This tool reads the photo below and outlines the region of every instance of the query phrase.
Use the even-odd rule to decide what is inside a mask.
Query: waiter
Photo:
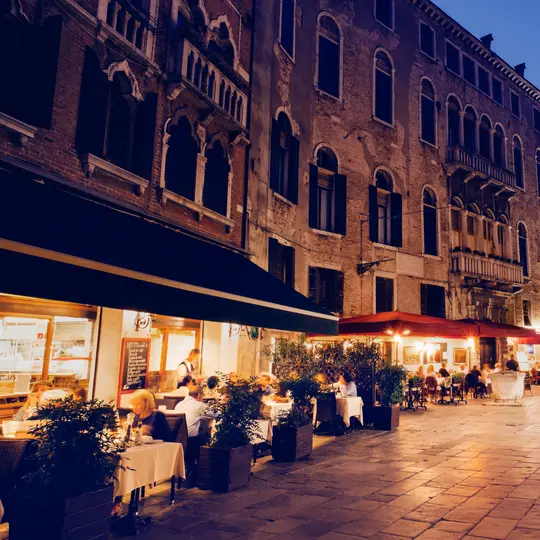
[[[194,379],[199,369],[200,359],[200,349],[192,349],[189,354],[187,358],[182,361],[177,367],[177,379],[180,383],[186,375],[191,375]]]

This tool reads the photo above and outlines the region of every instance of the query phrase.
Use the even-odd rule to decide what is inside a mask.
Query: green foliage
[[[314,401],[318,396],[320,392],[319,383],[313,379],[303,376],[302,378],[296,379],[290,379],[282,382],[284,388],[291,393],[293,401],[293,406],[291,410],[285,413],[282,413],[278,419],[280,426],[299,427],[311,423],[313,415],[313,405]]]
[[[465,374],[460,372],[452,374],[452,382],[459,383],[457,382],[462,382],[465,378]]]
[[[404,390],[403,385],[407,375],[407,372],[403,366],[399,365],[390,365],[386,364],[376,373],[376,377],[380,392],[381,402],[382,406],[390,406],[398,404],[403,400]]]
[[[216,403],[213,408],[219,415],[216,422],[216,430],[211,442],[212,446],[224,448],[236,448],[250,443],[252,437],[258,434],[258,425],[256,420],[261,403],[261,396],[256,384],[256,379],[230,381],[227,376],[220,375],[221,387],[224,393],[224,400]]]
[[[415,375],[414,375],[410,377],[408,381],[409,386],[417,386],[423,384],[424,380],[421,376]]]
[[[312,422],[312,418],[301,409],[294,407],[292,409],[286,412],[282,412],[278,417],[278,427],[289,428],[298,428],[309,424]]]
[[[32,497],[41,497],[64,498],[94,491],[112,483],[121,453],[124,452],[124,445],[115,441],[115,432],[118,427],[117,413],[114,407],[102,401],[94,400],[83,402],[68,397],[63,400],[56,400],[37,411],[41,422],[29,432],[34,436],[33,444],[36,450],[27,458],[24,464],[28,473],[24,475],[18,488],[23,496]]]

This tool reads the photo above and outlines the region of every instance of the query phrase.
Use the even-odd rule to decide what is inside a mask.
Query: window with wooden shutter
[[[339,99],[340,93],[341,54],[340,49],[341,45],[340,32],[336,22],[330,17],[325,15],[320,18],[318,32],[318,53],[317,76],[317,88]]]
[[[402,198],[401,194],[392,193],[390,197],[391,223],[391,245],[398,247],[402,247]]]
[[[424,248],[424,253],[431,255],[438,255],[438,231],[437,208],[437,200],[434,192],[430,188],[425,188],[423,196],[423,226]]]
[[[337,313],[342,313],[343,309],[344,285],[344,276],[343,272],[331,269],[315,267],[310,267],[309,272],[309,289],[310,299],[329,311]]]
[[[272,190],[296,204],[298,195],[299,141],[292,135],[292,127],[289,119],[284,112],[279,114],[278,119],[272,121],[271,148],[270,181],[270,186]]]
[[[377,203],[378,199],[378,191],[375,185],[368,186],[369,210],[369,237],[372,242],[378,242],[378,207]]]
[[[389,55],[383,51],[378,51],[375,57],[375,85],[374,108],[374,116],[385,123],[393,125],[394,119],[394,103],[393,66]]]
[[[227,151],[219,140],[215,140],[212,146],[207,146],[205,156],[207,160],[206,165],[203,189],[203,197],[202,202],[205,207],[225,216],[227,215],[229,186],[229,180],[230,166]]]
[[[387,312],[394,311],[394,279],[379,276],[376,276],[375,281],[375,295],[376,313]]]
[[[315,164],[310,164],[309,169],[309,227],[314,229],[318,228],[318,168]]]
[[[428,284],[421,284],[421,314],[435,317],[446,318],[446,292],[444,287]]]
[[[343,235],[346,231],[346,180],[344,176],[338,174],[338,161],[334,153],[328,147],[321,147],[318,151],[316,172],[310,168],[310,224],[313,228],[330,232],[338,232],[338,222]],[[316,178],[316,185],[312,184],[311,180]],[[313,218],[313,225],[311,225],[311,218]],[[314,213],[312,217],[312,208]]]
[[[280,43],[287,53],[292,57],[294,57],[294,44],[295,22],[295,6],[296,0],[281,0],[281,15],[280,38]]]
[[[149,180],[152,180],[153,161],[155,150],[155,141],[156,121],[158,97],[156,93],[148,93],[143,101],[139,106],[135,131],[134,172],[138,175]]]
[[[294,288],[294,248],[289,246],[284,245],[274,238],[269,238],[269,262],[268,269],[269,273],[284,283]]]

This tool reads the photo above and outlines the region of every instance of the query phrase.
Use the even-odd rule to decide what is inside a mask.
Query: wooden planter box
[[[197,486],[203,489],[208,489],[220,492],[228,492],[243,487],[248,484],[250,478],[251,462],[253,451],[253,445],[250,444],[239,447],[230,449],[205,446],[200,448],[200,456],[198,466],[198,477]]]
[[[390,430],[397,429],[399,425],[399,421],[400,413],[399,407],[376,406],[374,409],[374,428],[378,430]]]
[[[34,505],[30,502],[19,501],[13,516],[9,523],[9,540],[27,540],[38,537],[43,540],[108,540],[111,518],[110,514],[113,502],[113,485],[100,490],[63,500],[47,500],[47,492],[43,491],[43,498],[38,505]]]
[[[312,453],[313,443],[313,426],[310,424],[298,428],[286,427],[281,427],[277,426],[273,427],[272,456],[275,460],[282,461],[293,461],[307,457]]]

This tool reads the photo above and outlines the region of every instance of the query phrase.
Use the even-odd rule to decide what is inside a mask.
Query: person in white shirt
[[[175,412],[185,413],[188,432],[188,438],[197,437],[199,434],[199,430],[202,417],[206,417],[215,418],[216,414],[211,411],[207,406],[198,399],[200,395],[200,388],[196,387],[190,392],[191,393],[175,406]]]
[[[341,397],[357,397],[357,388],[350,373],[344,372],[339,378]]]
[[[200,362],[200,349],[192,349],[189,354],[187,358],[180,363],[177,367],[177,378],[178,382],[181,382],[185,376],[190,375],[194,378],[198,371]]]

